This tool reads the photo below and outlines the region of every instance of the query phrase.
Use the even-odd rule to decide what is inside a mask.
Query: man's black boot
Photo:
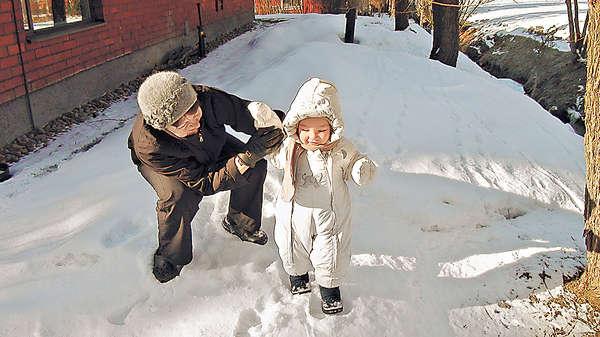
[[[261,245],[265,245],[268,241],[268,237],[266,233],[259,229],[254,232],[249,232],[241,228],[231,221],[226,217],[225,218],[222,224],[223,228],[228,232],[235,235],[243,241],[245,241]]]
[[[168,260],[159,255],[155,255],[154,258],[153,274],[158,281],[162,283],[165,283],[171,280],[180,274],[180,272],[183,266],[181,265],[174,265]]]

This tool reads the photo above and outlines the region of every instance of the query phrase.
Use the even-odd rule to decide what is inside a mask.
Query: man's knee
[[[160,198],[159,202],[164,207],[193,208],[197,208],[199,203],[202,198],[199,194],[181,184],[172,184],[169,188],[164,198]]]
[[[177,183],[170,184],[169,189],[169,200],[177,202],[181,200],[187,200],[194,199],[196,194],[195,192],[180,182],[178,180]]]

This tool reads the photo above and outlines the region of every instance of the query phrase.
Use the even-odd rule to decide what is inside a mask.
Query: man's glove
[[[267,155],[275,151],[284,139],[284,135],[281,129],[271,126],[272,127],[259,128],[257,132],[252,136],[250,138],[246,144],[245,151],[237,155],[240,160],[246,165],[253,168],[257,162]]]

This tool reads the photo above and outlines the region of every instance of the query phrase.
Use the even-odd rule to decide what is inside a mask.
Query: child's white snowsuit
[[[284,181],[276,206],[275,240],[286,272],[291,275],[303,275],[314,267],[316,282],[321,286],[329,288],[338,287],[350,263],[351,219],[351,201],[346,181],[352,178],[359,186],[370,182],[375,170],[375,163],[357,151],[351,142],[342,137],[343,125],[337,91],[333,84],[313,77],[301,87],[284,121],[284,128],[288,136],[277,156],[272,159],[273,165],[284,169]],[[324,117],[329,119],[332,129],[331,142],[324,151],[319,150],[309,151],[300,146],[297,131],[297,123],[308,117]]]

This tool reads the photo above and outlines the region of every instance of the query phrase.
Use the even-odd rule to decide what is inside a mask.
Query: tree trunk
[[[433,36],[433,45],[429,59],[437,60],[449,66],[456,67],[457,57],[458,59],[459,41],[458,23],[459,13],[459,0],[437,0],[437,2],[445,5],[432,4],[434,33]]]
[[[579,13],[578,0],[573,0],[573,15],[575,34],[576,44],[578,43],[581,38],[580,26],[579,19]]]
[[[587,29],[589,21],[589,9],[586,13],[586,16],[582,32],[582,36],[580,42],[580,53],[582,57],[582,58],[586,58],[587,35]]]
[[[395,0],[394,8],[395,16],[395,31],[402,31],[409,27],[408,14],[409,5],[408,0]]]
[[[589,16],[587,62],[587,78],[585,98],[585,116],[586,132],[584,140],[585,144],[586,176],[585,210],[584,214],[585,222],[585,231],[587,251],[587,264],[586,269],[579,282],[579,295],[586,299],[597,308],[600,308],[600,207],[596,207],[600,199],[600,3],[596,0],[589,0]]]
[[[341,9],[343,2],[342,0],[332,0],[330,4],[331,5],[331,9],[330,13],[336,14],[340,14],[342,13],[342,9]]]
[[[574,24],[573,17],[571,0],[565,0],[565,2],[567,9],[568,22],[569,30],[569,45],[572,53],[575,53],[576,49],[575,45],[576,39],[574,29]]]

